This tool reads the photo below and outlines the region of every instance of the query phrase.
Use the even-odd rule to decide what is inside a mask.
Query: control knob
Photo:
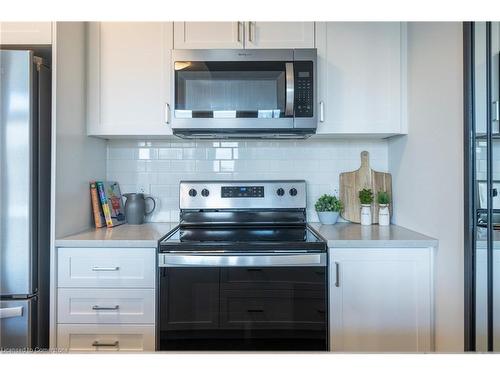
[[[297,194],[297,190],[296,188],[292,188],[289,190],[289,194],[292,196],[296,196]]]
[[[197,191],[196,190],[192,188],[193,189],[190,189],[188,193],[190,195],[188,196],[195,197],[197,195]]]
[[[208,189],[204,189],[201,191],[201,195],[204,197],[207,197],[209,195],[209,191]]]
[[[282,188],[278,188],[276,192],[278,196],[283,196],[285,193],[284,189]]]

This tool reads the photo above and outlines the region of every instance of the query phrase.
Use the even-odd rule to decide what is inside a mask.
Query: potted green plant
[[[389,194],[385,191],[380,191],[377,195],[377,201],[379,205],[379,225],[384,226],[388,226],[390,223],[390,215],[389,210],[390,198]]]
[[[322,224],[335,224],[337,221],[340,213],[343,209],[343,203],[336,197],[328,194],[324,194],[316,201],[315,208],[318,214],[319,219]]]
[[[361,206],[361,225],[371,225],[372,223],[371,205],[373,202],[373,197],[374,199],[373,193],[371,189],[363,189],[359,191],[359,198]]]

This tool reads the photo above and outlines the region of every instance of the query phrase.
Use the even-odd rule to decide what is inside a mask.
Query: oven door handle
[[[294,116],[294,64],[290,62],[285,63],[286,93],[286,99],[285,116]]]
[[[326,266],[326,253],[291,254],[275,253],[253,253],[250,255],[238,253],[226,253],[222,255],[221,253],[210,253],[205,253],[181,254],[178,253],[174,254],[159,254],[158,267],[311,267]]]

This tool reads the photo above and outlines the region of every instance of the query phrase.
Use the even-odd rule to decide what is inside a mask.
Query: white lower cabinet
[[[56,348],[72,351],[155,351],[155,302],[156,248],[75,248],[65,247],[57,249],[57,281],[54,293],[56,302],[51,321],[56,330]]]
[[[154,300],[155,296],[154,289],[74,289],[62,288],[58,290],[58,323],[109,323],[122,324],[147,323],[154,324]]]
[[[97,325],[75,324],[58,324],[57,329],[57,340],[59,349],[65,349],[71,351],[101,351],[105,352],[112,351],[155,351],[155,329],[154,325],[105,325],[101,324]]]
[[[151,249],[145,248],[132,248],[128,249],[118,248],[59,248],[58,255],[58,287],[74,287],[78,288],[87,287],[112,288],[154,288],[154,282],[155,254]]]
[[[433,248],[330,248],[329,252],[330,282],[330,345],[332,351],[363,352],[425,352],[432,351],[434,347],[433,326],[433,285],[432,278]]]

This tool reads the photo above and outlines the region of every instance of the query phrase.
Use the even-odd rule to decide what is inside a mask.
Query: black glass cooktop
[[[187,251],[221,251],[234,252],[279,251],[307,251],[322,252],[326,251],[326,242],[315,233],[306,225],[271,225],[267,226],[223,225],[194,226],[177,227],[167,234],[160,244],[160,252]]]

